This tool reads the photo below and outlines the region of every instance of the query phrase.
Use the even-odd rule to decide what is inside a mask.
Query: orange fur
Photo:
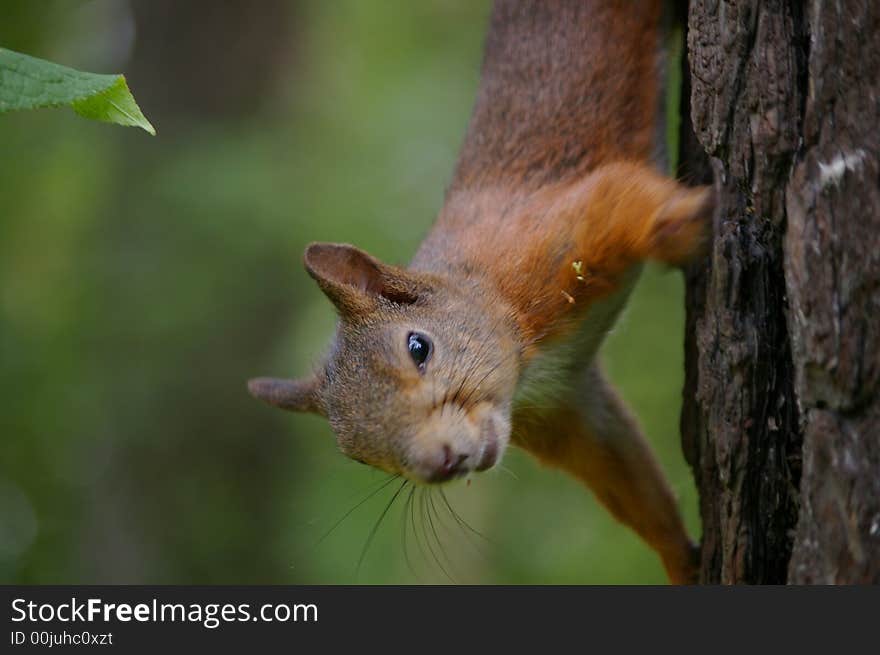
[[[697,550],[687,536],[674,497],[634,418],[601,374],[595,365],[588,371],[575,393],[550,412],[524,408],[515,415],[514,443],[525,449],[546,465],[564,470],[583,482],[619,521],[629,526],[658,553],[671,581],[677,584],[692,583],[696,577]],[[591,402],[582,401],[587,393]]]
[[[435,257],[435,234],[454,241],[456,247],[444,251],[445,266],[466,266],[488,276],[512,307],[526,343],[530,344],[565,334],[575,320],[584,317],[591,304],[616,290],[621,276],[635,264],[648,258],[669,264],[680,264],[700,253],[707,239],[713,207],[711,190],[704,187],[689,189],[654,171],[648,164],[636,162],[616,162],[604,165],[577,181],[546,186],[531,193],[497,188],[452,194],[415,262],[417,266],[426,252]],[[582,268],[581,280],[574,266],[579,261]]]
[[[709,231],[714,197],[708,188],[689,189],[658,173],[650,163],[657,130],[661,2],[615,0],[495,0],[477,102],[442,211],[408,268],[388,266],[349,244],[312,244],[306,252],[305,266],[340,313],[340,320],[326,360],[311,378],[297,381],[262,379],[250,383],[253,395],[282,408],[326,415],[344,452],[352,458],[421,482],[435,482],[493,466],[511,439],[546,464],[568,471],[588,486],[618,519],[636,531],[659,554],[673,583],[693,581],[696,554],[682,523],[672,494],[637,424],[599,372],[595,359],[598,347],[624,305],[641,261],[651,259],[675,266],[700,253]],[[416,367],[406,347],[414,332],[433,341],[431,358]],[[542,405],[522,401],[530,392],[541,396]]]

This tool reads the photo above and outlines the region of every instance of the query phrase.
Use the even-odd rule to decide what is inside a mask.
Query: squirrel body
[[[305,268],[336,307],[341,320],[324,363],[312,376],[298,380],[256,379],[248,384],[254,396],[287,410],[316,412],[328,417],[342,451],[353,458],[420,482],[433,483],[493,467],[511,441],[539,459],[580,479],[617,518],[635,530],[659,554],[672,582],[685,583],[695,579],[695,548],[686,534],[673,496],[637,424],[603,376],[595,353],[622,310],[646,259],[677,265],[700,253],[708,233],[715,197],[709,188],[686,188],[653,168],[660,98],[661,3],[605,0],[497,0],[492,13],[476,104],[441,213],[407,268],[385,264],[351,245],[316,243],[306,248]]]

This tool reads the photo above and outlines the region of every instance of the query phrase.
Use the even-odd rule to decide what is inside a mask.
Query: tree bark
[[[686,382],[682,418],[683,445],[700,490],[703,527],[701,581],[708,583],[880,583],[880,165],[880,3],[866,1],[810,2],[724,0],[690,3],[684,93],[681,150],[681,174],[696,181],[714,178],[720,196],[713,243],[707,259],[687,272]]]

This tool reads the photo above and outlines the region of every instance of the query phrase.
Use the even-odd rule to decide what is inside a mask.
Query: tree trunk
[[[703,527],[701,581],[708,583],[880,583],[880,166],[880,3],[868,1],[809,2],[724,0],[690,4],[683,99],[690,101],[690,116],[684,115],[681,144],[682,175],[697,181],[714,178],[720,195],[714,240],[708,259],[688,272],[686,360],[687,374],[682,417],[683,445],[700,490]]]

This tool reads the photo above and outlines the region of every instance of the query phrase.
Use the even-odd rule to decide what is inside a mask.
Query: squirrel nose
[[[448,480],[461,473],[464,469],[463,465],[468,458],[468,455],[454,452],[448,444],[444,444],[439,466],[431,478],[431,482],[440,482]]]

